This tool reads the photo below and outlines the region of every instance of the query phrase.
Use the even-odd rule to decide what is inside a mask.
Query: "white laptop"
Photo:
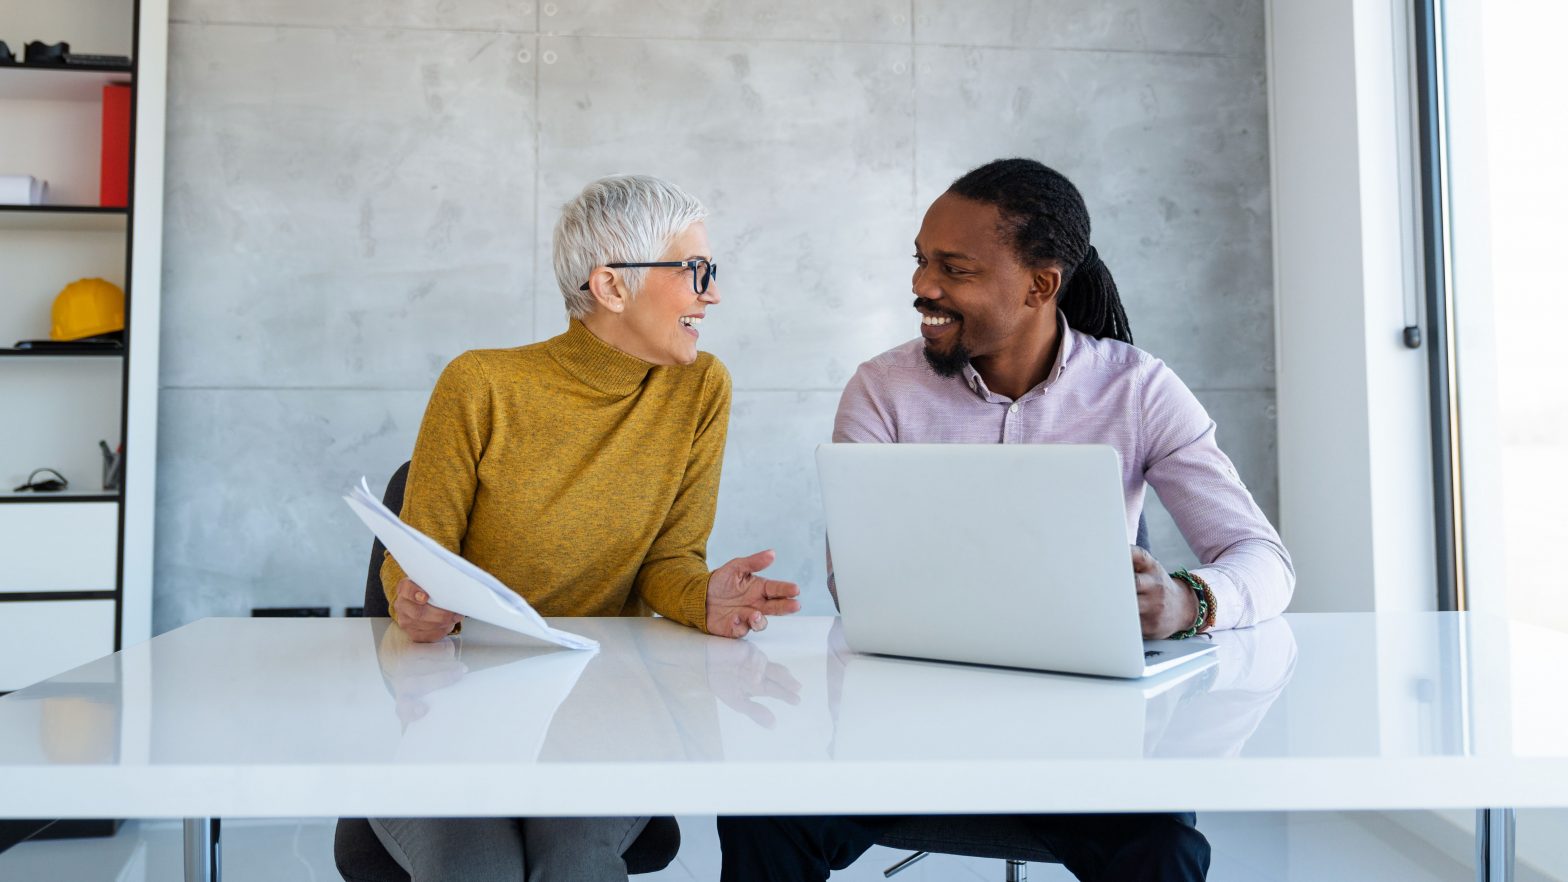
[[[1102,445],[907,444],[823,444],[816,450],[834,572],[846,642],[856,652],[1123,678],[1147,677],[1210,653],[1215,648],[1207,639],[1144,641],[1141,636],[1117,451]]]

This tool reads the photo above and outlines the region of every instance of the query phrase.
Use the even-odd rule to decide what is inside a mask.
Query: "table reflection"
[[[1296,645],[1290,626],[1280,618],[1253,628],[1219,633],[1210,638],[1219,648],[1214,657],[1145,680],[1122,680],[972,666],[856,654],[847,648],[836,622],[828,640],[830,712],[835,720],[833,756],[845,759],[918,759],[952,753],[956,744],[972,755],[999,758],[1075,757],[1087,759],[1144,756],[1224,756],[1237,754],[1288,684],[1295,667]]]
[[[1276,618],[1253,627],[1215,633],[1211,638],[1217,647],[1217,664],[1204,672],[1193,689],[1168,691],[1150,701],[1145,734],[1145,756],[1216,757],[1239,755],[1292,679],[1296,669],[1298,649],[1294,633],[1285,618]]]
[[[417,645],[388,620],[206,620],[0,699],[0,764],[618,762],[1011,759],[1170,757],[1374,757],[1564,755],[1559,712],[1546,700],[1564,638],[1517,623],[1455,615],[1298,615],[1214,635],[1215,663],[1135,682],[859,655],[846,648],[836,619],[795,617],[741,642],[711,637],[660,619],[561,619],[553,624],[600,641],[598,653],[547,648],[483,623],[469,622],[460,636]]]
[[[396,625],[377,624],[378,661],[408,748],[417,751],[440,743],[442,731],[451,726],[471,728],[482,719],[484,729],[516,748],[519,758],[547,761],[600,760],[714,760],[726,757],[717,708],[719,702],[762,729],[777,727],[778,719],[769,705],[799,706],[800,682],[753,642],[707,637],[668,622],[606,618],[573,620],[571,631],[601,642],[599,652],[579,652],[540,647],[485,623],[469,622],[462,633],[433,643],[415,644]]]
[[[488,641],[450,637],[431,643],[415,643],[399,626],[383,620],[374,624],[378,663],[401,728],[396,757],[431,757],[474,740],[476,728],[488,734],[514,756],[524,760],[537,758],[544,744],[552,718],[576,686],[596,654],[582,651],[563,651],[499,640]]]
[[[820,622],[793,642],[772,645],[780,658],[770,657],[765,640],[728,640],[698,635],[666,622],[587,619],[574,621],[571,629],[602,644],[596,654],[537,648],[476,622],[461,635],[431,644],[413,644],[396,626],[378,624],[378,662],[402,730],[399,757],[425,756],[480,726],[521,758],[544,761],[778,759],[921,759],[961,752],[994,758],[1236,755],[1285,688],[1295,668],[1296,642],[1284,619],[1211,637],[1220,649],[1211,659],[1146,680],[1125,681],[861,655],[847,649],[837,620]]]

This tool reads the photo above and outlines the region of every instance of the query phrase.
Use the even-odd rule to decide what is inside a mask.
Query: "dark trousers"
[[[1084,882],[1191,882],[1205,879],[1210,860],[1209,843],[1195,827],[1195,814],[1089,814],[1029,816],[1028,824],[1038,841],[1049,849],[1071,873]],[[875,843],[897,818],[861,816],[813,816],[805,817],[719,817],[718,829],[723,855],[721,882],[821,882],[833,871],[846,868]]]

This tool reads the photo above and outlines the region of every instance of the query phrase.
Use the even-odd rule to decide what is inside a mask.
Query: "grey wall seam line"
[[[238,21],[214,21],[183,19],[171,19],[169,24],[190,27],[268,28],[324,31],[437,33],[548,37],[557,39],[640,40],[705,43],[765,44],[793,44],[819,46],[862,46],[927,48],[1027,52],[1057,52],[1081,54],[1140,55],[1159,57],[1214,59],[1218,60],[1257,61],[1260,57],[1243,54],[1162,49],[1142,49],[1114,47],[1004,45],[1000,44],[927,42],[887,39],[826,40],[822,39],[745,36],[694,36],[653,34],[562,33],[495,28],[476,28],[398,25],[347,25]]]

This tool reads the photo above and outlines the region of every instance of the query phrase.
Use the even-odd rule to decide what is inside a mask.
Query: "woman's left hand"
[[[797,612],[801,606],[798,601],[799,587],[794,583],[766,578],[757,574],[775,562],[775,553],[769,550],[733,560],[710,573],[706,603],[706,630],[713,635],[741,638],[752,632],[766,629],[768,615],[785,615]]]

